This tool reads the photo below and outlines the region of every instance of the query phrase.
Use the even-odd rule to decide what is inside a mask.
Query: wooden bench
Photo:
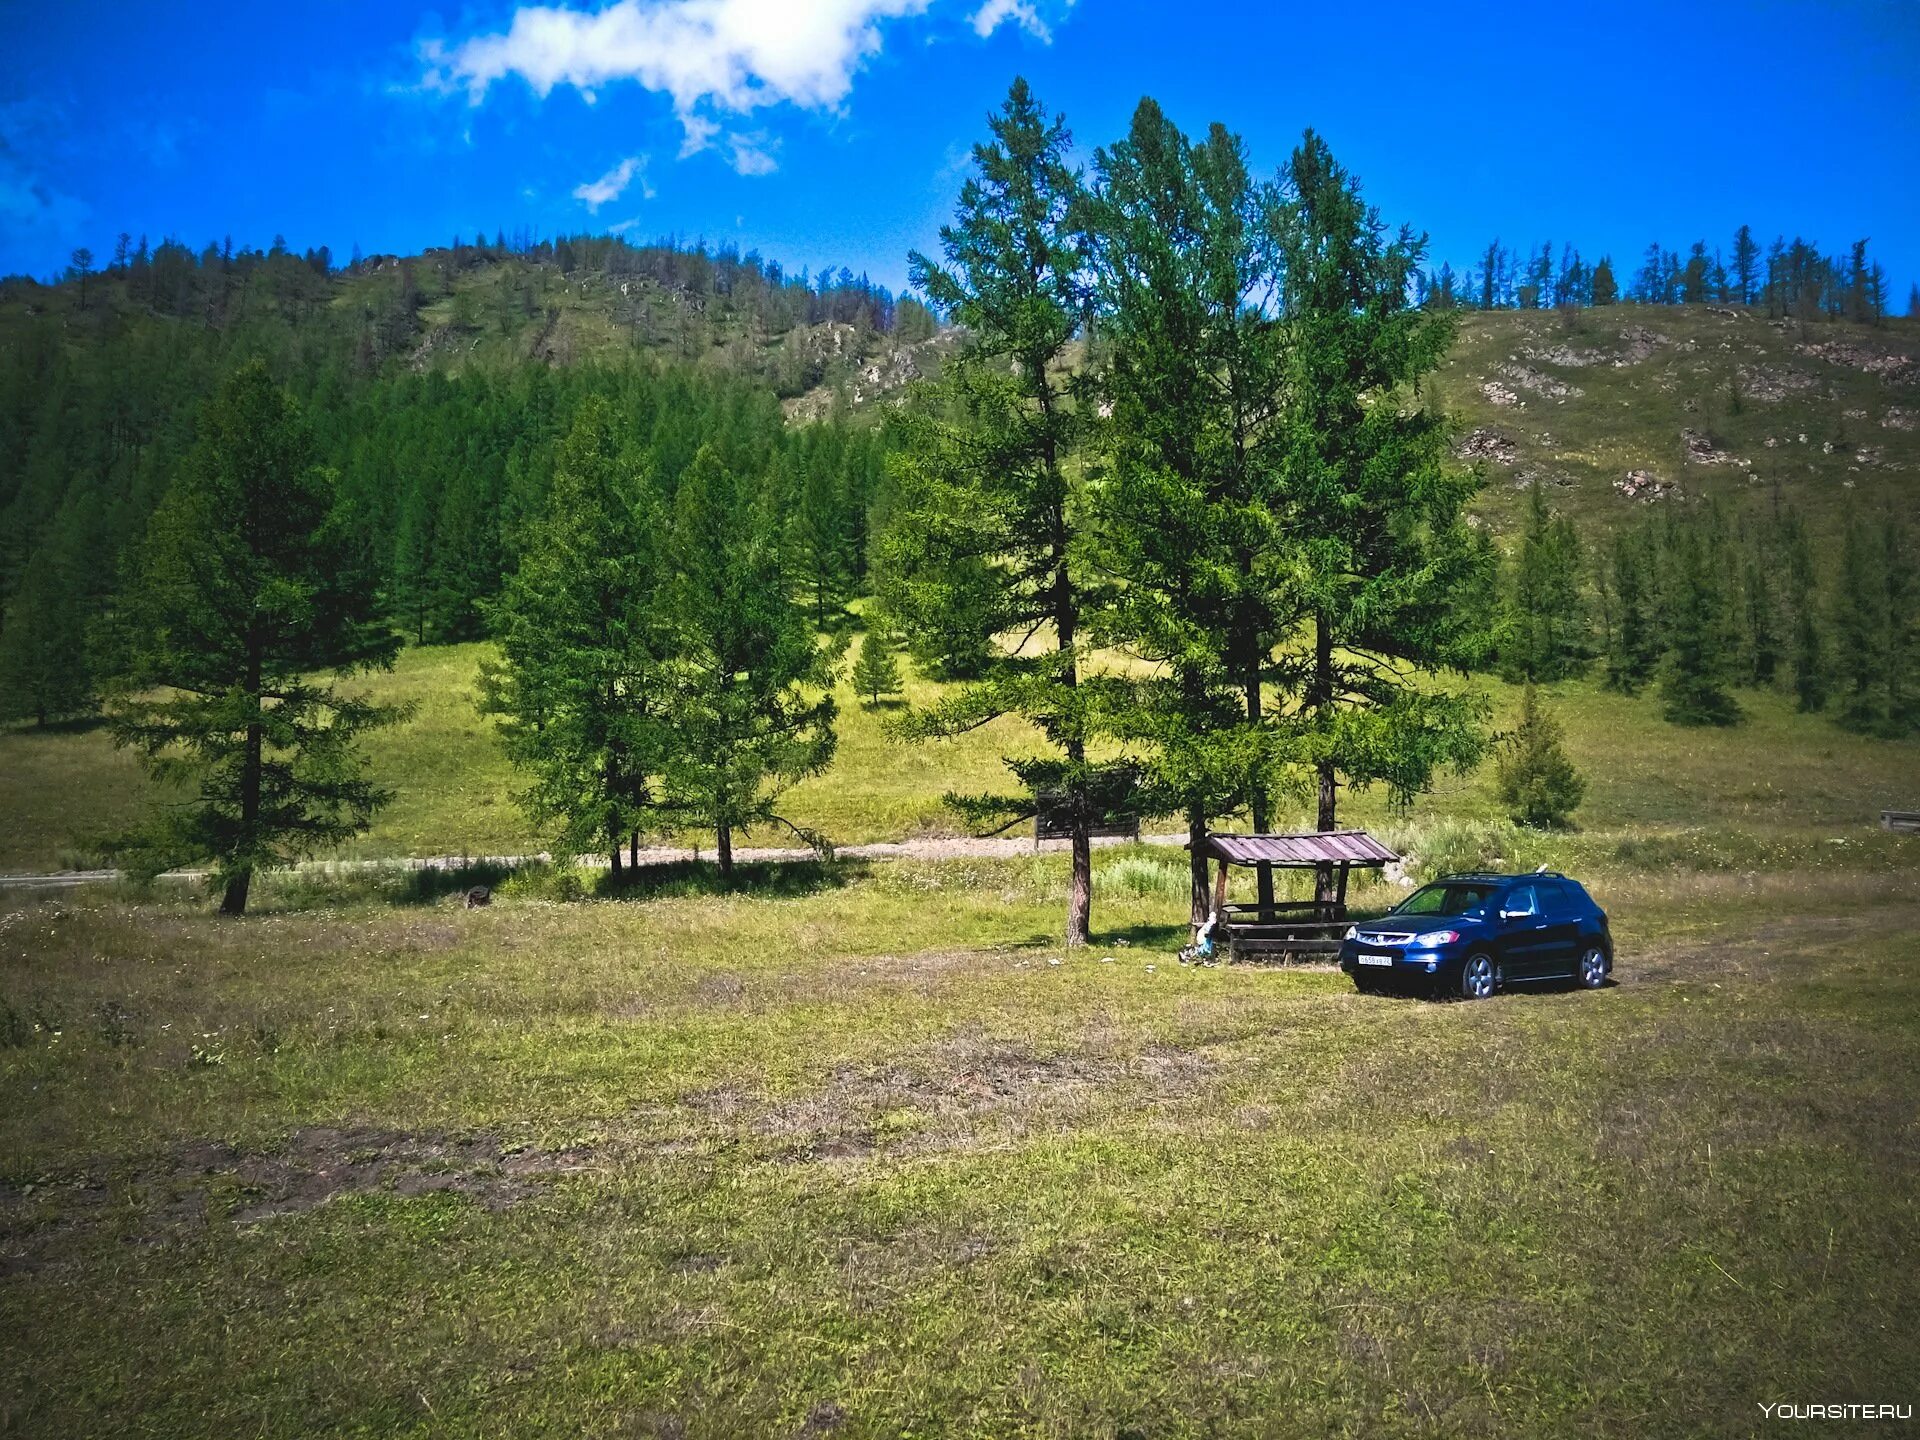
[[[1043,840],[1071,839],[1072,829],[1069,814],[1065,806],[1043,804],[1036,812],[1034,837],[1036,849]],[[1096,818],[1088,826],[1088,836],[1099,838],[1124,838],[1138,841],[1140,831],[1140,816],[1134,814]]]
[[[1882,826],[1887,830],[1897,832],[1920,833],[1920,811],[1888,810],[1881,811]]]
[[[1285,959],[1299,957],[1337,955],[1350,922],[1346,920],[1252,921],[1229,919],[1223,925],[1225,935],[1224,946],[1229,963],[1257,957]]]

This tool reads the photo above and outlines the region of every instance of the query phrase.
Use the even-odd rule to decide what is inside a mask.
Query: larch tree
[[[1115,712],[1119,733],[1147,753],[1155,791],[1188,820],[1194,919],[1203,920],[1211,903],[1202,841],[1212,819],[1245,805],[1257,830],[1269,827],[1271,795],[1281,776],[1284,719],[1267,705],[1293,564],[1275,490],[1287,434],[1281,423],[1285,358],[1278,314],[1283,197],[1277,186],[1251,176],[1240,140],[1216,125],[1198,145],[1189,141],[1150,99],[1137,108],[1126,139],[1098,153],[1099,188],[1087,210],[1101,300],[1100,338],[1109,361],[1101,382],[1111,417],[1104,434],[1107,464],[1097,496],[1099,562],[1117,583],[1102,634],[1144,663]],[[1262,901],[1272,901],[1270,873],[1261,875]]]
[[[367,779],[357,741],[400,713],[345,693],[315,672],[344,676],[391,663],[400,641],[377,611],[375,580],[336,521],[334,476],[312,464],[312,438],[295,404],[256,360],[229,377],[203,414],[199,442],[152,517],[115,616],[124,668],[111,717],[115,743],[139,749],[150,772],[185,786],[189,798],[164,810],[141,838],[139,867],[150,871],[189,859],[212,859],[224,914],[244,914],[254,872],[305,857],[365,830],[387,794]]]
[[[1285,521],[1298,553],[1299,644],[1289,647],[1288,687],[1297,699],[1298,759],[1314,775],[1319,829],[1336,828],[1339,788],[1383,783],[1400,802],[1427,788],[1439,767],[1469,768],[1486,753],[1485,698],[1436,689],[1425,681],[1434,671],[1469,664],[1480,648],[1477,618],[1455,598],[1479,585],[1487,551],[1473,541],[1462,511],[1479,481],[1451,462],[1450,425],[1421,389],[1440,364],[1455,334],[1452,316],[1412,307],[1406,281],[1425,244],[1404,228],[1393,239],[1320,137],[1309,130],[1288,164],[1292,197],[1283,242],[1285,285],[1282,311],[1287,331]],[[1319,876],[1321,898],[1330,897],[1330,866]]]
[[[1590,622],[1580,584],[1582,561],[1579,536],[1570,519],[1553,514],[1547,504],[1543,484],[1537,480],[1530,488],[1527,522],[1510,569],[1498,640],[1501,675],[1511,681],[1555,681],[1583,674],[1591,657]]]
[[[775,808],[780,794],[794,782],[825,769],[835,750],[834,649],[823,647],[807,615],[793,604],[782,560],[779,526],[768,502],[768,487],[736,472],[710,443],[701,447],[681,478],[672,513],[672,573],[665,586],[663,618],[670,648],[664,716],[670,737],[664,767],[666,800],[679,821],[713,830],[721,875],[732,875],[734,835],[758,824],[781,824],[821,850],[825,842],[782,817]]]
[[[1761,252],[1749,225],[1742,224],[1735,234],[1732,271],[1738,302],[1742,305],[1753,305],[1758,297]]]
[[[528,782],[518,799],[532,821],[551,836],[557,853],[605,853],[617,882],[623,845],[635,860],[640,831],[660,821],[659,777],[665,763],[664,628],[660,619],[659,507],[648,478],[622,451],[611,404],[597,397],[582,403],[556,453],[546,511],[530,528],[521,562],[490,612],[502,658],[481,672],[481,709],[500,718],[499,734],[506,755]]]
[[[1092,895],[1089,831],[1107,802],[1113,774],[1088,758],[1094,723],[1083,672],[1087,600],[1080,565],[1084,512],[1072,459],[1084,424],[1065,378],[1067,351],[1086,318],[1085,261],[1075,223],[1083,186],[1065,158],[1072,142],[1061,118],[1048,116],[1023,79],[1017,79],[973,155],[975,173],[963,184],[953,222],[942,229],[939,261],[916,252],[910,262],[915,286],[970,338],[944,378],[940,402],[903,419],[903,448],[894,456],[892,517],[880,556],[895,589],[888,604],[906,625],[931,612],[960,576],[974,602],[976,679],[907,722],[911,734],[945,737],[975,729],[1001,715],[1018,714],[1040,730],[1049,753],[1006,760],[1018,793],[948,797],[974,823],[1008,825],[1050,803],[1063,809],[1072,849],[1065,938],[1071,947],[1088,941]],[[1010,630],[1017,638],[1010,648],[994,638]]]
[[[1786,607],[1791,618],[1788,645],[1793,673],[1793,686],[1798,709],[1805,714],[1824,710],[1829,696],[1828,656],[1812,547],[1802,519],[1795,509],[1779,510],[1776,521],[1779,549],[1783,557],[1783,588]]]
[[[1702,538],[1696,525],[1678,524],[1671,529],[1666,547],[1667,579],[1663,591],[1667,614],[1667,660],[1661,686],[1664,716],[1672,723],[1690,726],[1728,726],[1743,718],[1739,705],[1727,688],[1734,657],[1725,643],[1725,577],[1715,570],[1710,542]]]
[[[1497,792],[1510,817],[1518,824],[1542,827],[1564,827],[1584,796],[1587,784],[1565,752],[1561,727],[1540,698],[1536,686],[1530,682],[1523,689],[1521,713],[1514,733],[1506,739],[1497,774]]]
[[[1591,285],[1592,301],[1593,306],[1611,306],[1618,302],[1619,288],[1611,258],[1603,256],[1594,269]]]
[[[890,625],[878,617],[870,617],[851,675],[851,683],[856,693],[865,697],[868,706],[877,706],[883,698],[896,697],[901,694],[901,676],[895,652],[896,641]]]
[[[1608,689],[1635,696],[1657,673],[1661,652],[1660,639],[1655,619],[1655,570],[1649,538],[1644,531],[1623,531],[1614,537],[1606,565],[1611,610],[1605,636],[1603,683]]]

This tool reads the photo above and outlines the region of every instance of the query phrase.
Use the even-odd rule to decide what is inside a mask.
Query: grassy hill
[[[1627,306],[1583,310],[1469,313],[1437,387],[1442,402],[1467,428],[1462,454],[1484,465],[1489,484],[1479,509],[1500,525],[1519,513],[1517,493],[1537,478],[1551,487],[1551,501],[1590,529],[1611,528],[1646,508],[1693,498],[1781,498],[1802,508],[1818,529],[1829,529],[1850,498],[1886,492],[1905,497],[1920,489],[1920,321],[1895,319],[1882,328],[1768,320],[1759,312],[1711,307]],[[1635,470],[1647,472],[1635,496],[1621,490]]]

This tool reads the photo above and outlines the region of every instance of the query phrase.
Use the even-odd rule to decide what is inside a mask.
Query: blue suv
[[[1584,988],[1600,988],[1611,972],[1613,953],[1607,917],[1578,882],[1544,871],[1525,875],[1466,874],[1445,877],[1419,889],[1380,919],[1357,924],[1347,931],[1340,949],[1340,967],[1364,993],[1414,981],[1469,999],[1487,998],[1499,987],[1528,982],[1572,980]]]

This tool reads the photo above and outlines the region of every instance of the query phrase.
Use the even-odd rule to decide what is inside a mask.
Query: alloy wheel
[[[1495,986],[1494,966],[1487,955],[1474,955],[1467,960],[1463,973],[1462,991],[1465,997],[1471,999],[1483,999],[1491,996]]]

